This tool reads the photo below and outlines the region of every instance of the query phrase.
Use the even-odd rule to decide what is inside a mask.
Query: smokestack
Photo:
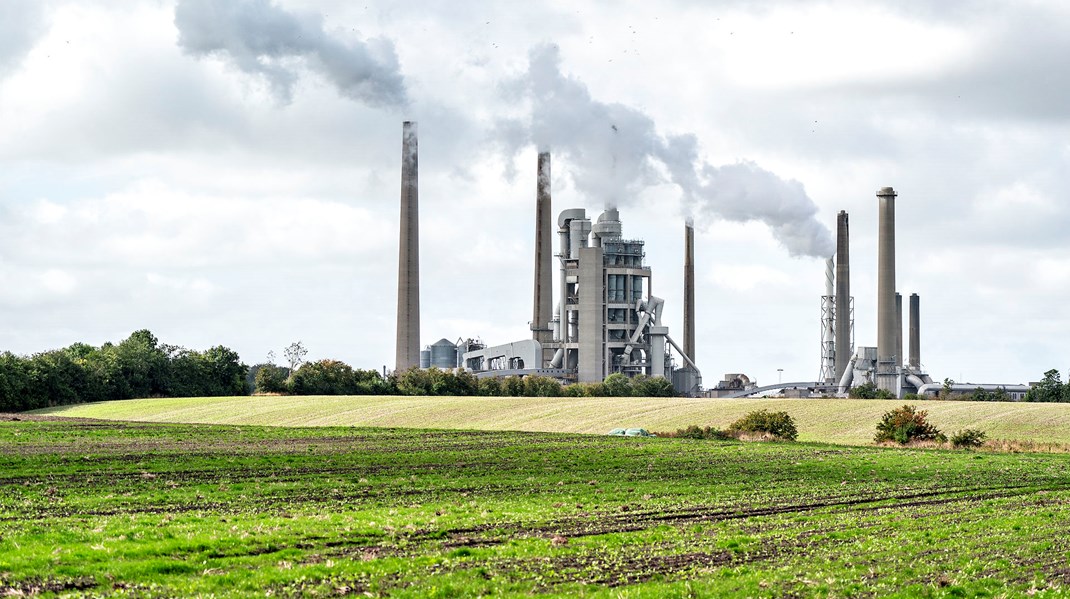
[[[878,295],[877,378],[877,387],[894,393],[898,397],[899,391],[896,370],[896,336],[895,329],[897,322],[895,292],[895,199],[897,195],[892,187],[885,187],[877,192],[879,204],[878,273]]]
[[[837,242],[835,286],[836,290],[835,301],[835,381],[841,380],[853,353],[851,337],[850,290],[849,233],[849,220],[847,211],[840,211],[837,220]]]
[[[895,296],[896,324],[896,332],[895,364],[898,366],[906,362],[903,350],[903,313],[902,294],[896,291]]]
[[[531,328],[535,340],[543,344],[552,341],[552,329],[549,324],[552,317],[552,229],[550,181],[551,163],[549,152],[540,152],[538,156],[537,169],[535,248],[534,289],[533,312]]]
[[[693,221],[689,218],[685,223],[684,287],[684,309],[683,348],[684,352],[691,361],[695,363],[695,304],[694,281],[694,228]]]
[[[418,186],[418,155],[416,122],[405,121],[403,127],[400,214],[400,229],[396,360],[396,371],[402,371],[419,365],[420,353],[419,251]]]
[[[909,337],[910,345],[909,366],[916,372],[920,370],[920,299],[917,293],[912,293],[909,298]]]

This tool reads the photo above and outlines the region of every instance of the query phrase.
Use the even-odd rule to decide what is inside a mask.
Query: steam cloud
[[[827,258],[836,252],[831,231],[817,219],[818,209],[797,180],[785,180],[749,161],[721,166],[710,165],[699,157],[697,139],[693,134],[660,136],[653,120],[643,112],[627,106],[595,101],[582,81],[561,74],[558,47],[545,44],[530,50],[528,72],[516,82],[532,103],[531,122],[505,121],[500,127],[507,150],[515,154],[530,143],[566,156],[576,176],[574,183],[580,192],[603,201],[610,207],[626,202],[644,188],[666,182],[666,177],[681,189],[687,212],[703,220],[721,219],[737,222],[759,221],[766,224],[790,255]]]
[[[296,66],[302,63],[309,70],[319,73],[332,83],[343,96],[377,107],[407,105],[407,95],[393,43],[382,38],[344,42],[328,35],[319,16],[294,14],[274,5],[270,0],[240,0],[221,2],[217,0],[179,0],[175,10],[175,23],[179,31],[179,45],[186,53],[198,57],[213,55],[222,57],[243,72],[264,78],[279,101],[287,103],[292,99],[292,88],[298,77]]]

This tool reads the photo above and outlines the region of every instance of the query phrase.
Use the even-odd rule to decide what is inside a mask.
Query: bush
[[[501,380],[496,377],[487,377],[478,379],[478,387],[479,395],[489,397],[496,396],[500,396],[502,392]]]
[[[892,441],[904,445],[913,441],[931,441],[942,442],[946,441],[946,436],[926,420],[928,413],[924,410],[918,411],[915,406],[905,405],[885,413],[877,427],[877,433],[874,439],[877,443]]]
[[[720,430],[709,426],[703,427],[696,425],[691,425],[687,427],[670,433],[657,432],[656,436],[660,437],[690,439],[701,440],[730,440],[734,437]]]
[[[606,377],[602,383],[604,396],[611,397],[627,397],[632,395],[632,387],[630,379],[623,374],[619,373],[613,373]]]
[[[520,397],[524,395],[524,385],[523,378],[518,376],[509,376],[502,379],[501,386],[501,392],[503,396],[516,397]]]
[[[874,382],[867,382],[851,388],[847,397],[854,399],[895,399],[895,395],[887,390],[877,388]]]
[[[633,396],[641,397],[671,397],[675,396],[675,390],[669,380],[661,376],[648,377],[643,375],[638,375],[632,379]]]
[[[562,389],[561,385],[557,380],[550,377],[535,375],[530,375],[523,378],[524,386],[524,395],[528,397],[558,397],[562,395]]]
[[[974,448],[982,446],[985,441],[986,435],[983,431],[972,429],[964,429],[952,435],[950,439],[952,446],[956,448]]]
[[[793,419],[785,412],[772,412],[764,409],[762,410],[752,411],[729,426],[727,432],[737,435],[741,433],[765,433],[783,440],[793,441],[797,440],[797,430]]]

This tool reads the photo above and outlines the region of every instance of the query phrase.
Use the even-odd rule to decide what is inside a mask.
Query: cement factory
[[[849,216],[844,210],[837,215],[836,254],[826,261],[825,293],[821,298],[820,368],[818,381],[759,386],[744,374],[728,374],[712,388],[704,389],[695,354],[694,228],[690,220],[685,225],[683,333],[679,345],[662,322],[665,301],[653,294],[651,268],[645,264],[645,241],[626,237],[618,209],[609,206],[593,220],[582,207],[562,210],[557,215],[557,253],[553,253],[550,153],[538,153],[535,209],[534,288],[530,338],[492,346],[470,337],[453,343],[446,338],[420,350],[418,155],[416,123],[403,123],[396,365],[398,371],[414,367],[463,368],[480,377],[544,375],[565,383],[600,382],[610,375],[663,377],[671,381],[677,394],[694,397],[742,397],[780,392],[789,397],[845,396],[850,388],[867,382],[898,397],[911,393],[933,395],[943,387],[921,369],[920,299],[917,293],[909,295],[909,355],[904,357],[902,296],[896,289],[895,238],[895,191],[889,186],[877,191],[879,225],[878,236],[877,347],[854,346],[854,304],[850,289]],[[1016,401],[1029,389],[1026,385],[980,385],[989,389],[1002,388]],[[955,385],[953,390],[973,391],[979,384]],[[554,257],[557,263],[557,297],[553,291]]]

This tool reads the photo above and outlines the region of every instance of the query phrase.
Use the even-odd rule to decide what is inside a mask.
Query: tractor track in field
[[[901,510],[910,508],[1018,497],[1044,491],[1058,491],[1070,489],[1070,483],[1046,486],[1024,485],[1009,487],[981,487],[926,491],[880,497],[872,496],[848,498],[832,501],[784,504],[750,508],[726,508],[722,506],[698,506],[664,510],[628,511],[597,514],[587,517],[570,517],[542,525],[535,523],[502,523],[447,530],[447,544],[458,547],[496,544],[493,539],[479,536],[490,531],[501,533],[498,543],[514,537],[550,537],[558,535],[569,538],[638,531],[660,524],[674,524],[711,523],[760,517],[810,512],[834,508],[845,508],[849,511]],[[431,531],[417,531],[416,537]]]

